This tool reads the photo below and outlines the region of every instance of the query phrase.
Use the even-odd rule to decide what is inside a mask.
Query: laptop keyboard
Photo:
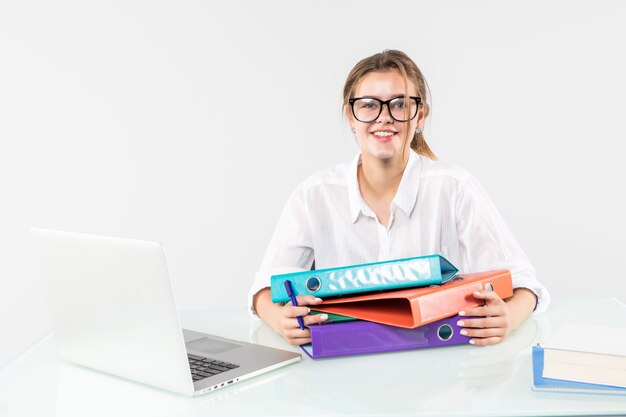
[[[239,365],[213,359],[188,353],[188,360],[192,376],[194,382],[213,376],[232,369],[238,368]]]

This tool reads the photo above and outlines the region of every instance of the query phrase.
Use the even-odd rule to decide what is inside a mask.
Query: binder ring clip
[[[447,341],[452,337],[454,332],[452,328],[449,324],[445,324],[440,326],[437,330],[437,337],[442,341]]]
[[[493,291],[493,287],[492,284],[488,283],[485,284],[485,289],[489,291]]]
[[[311,292],[317,292],[321,287],[321,283],[320,279],[316,276],[312,276],[307,279],[307,280],[305,284],[306,288]]]

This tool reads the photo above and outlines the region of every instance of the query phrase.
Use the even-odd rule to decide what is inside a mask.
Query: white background
[[[482,182],[554,296],[626,296],[623,260],[625,246],[624,123],[626,92],[626,3],[618,1],[289,1],[46,1],[16,0],[0,2],[0,366],[50,329],[44,301],[29,253],[29,227],[36,226],[161,241],[167,248],[174,289],[179,309],[244,307],[248,289],[285,200],[299,181],[320,169],[351,160],[358,149],[341,116],[341,91],[348,72],[358,60],[384,49],[400,49],[411,55],[425,74],[432,93],[432,114],[426,128],[427,141],[440,159],[465,167]]]

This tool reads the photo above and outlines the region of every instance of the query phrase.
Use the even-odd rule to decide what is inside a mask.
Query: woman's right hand
[[[299,306],[292,306],[291,300],[282,307],[278,322],[274,330],[286,339],[291,345],[301,345],[311,342],[311,335],[308,326],[323,323],[327,318],[327,314],[319,314],[311,315],[309,306],[313,306],[322,303],[321,299],[311,296],[300,295],[296,297]],[[302,317],[305,327],[303,331],[300,327],[297,318],[298,316]]]
[[[264,289],[258,293],[255,299],[255,309],[261,318],[269,325],[289,343],[296,346],[312,342],[311,341],[310,331],[306,326],[322,323],[327,319],[327,314],[322,314],[310,315],[310,306],[314,306],[320,304],[322,300],[313,296],[301,295],[296,297],[299,306],[293,306],[291,301],[283,305],[272,303],[270,289]],[[305,326],[304,330],[300,328],[297,318],[298,316],[302,317]]]

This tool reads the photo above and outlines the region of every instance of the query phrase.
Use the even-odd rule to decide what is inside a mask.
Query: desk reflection
[[[0,370],[0,417],[41,416],[133,416],[142,415],[163,416],[293,416],[348,416],[437,415],[441,416],[566,415],[625,415],[626,397],[532,392],[530,346],[566,323],[606,323],[610,325],[625,326],[626,306],[615,299],[558,299],[545,315],[532,317],[500,344],[484,347],[468,345],[325,359],[314,361],[306,357],[300,362],[196,398],[181,396],[58,360],[53,335],[47,337]],[[300,349],[289,345],[265,324],[249,320],[245,310],[187,312],[181,315],[183,327],[295,351]]]
[[[205,395],[191,398],[123,379],[69,363],[63,362],[59,367],[57,386],[56,415],[65,417],[104,416],[182,416],[215,415],[216,411],[223,412],[231,407],[228,403],[237,402],[246,402],[246,392],[254,392],[253,398],[265,389],[267,396],[275,395],[274,388],[277,382],[290,367],[277,370],[256,378],[240,382]]]
[[[529,364],[525,359],[538,334],[538,324],[531,318],[509,335],[503,343],[485,347],[479,347],[471,345],[456,346],[314,360],[305,357],[302,363],[286,376],[285,387],[290,390],[286,395],[299,403],[312,407],[324,408],[324,403],[329,405],[328,411],[359,413],[400,413],[424,411],[442,411],[458,409],[459,402],[466,402],[478,405],[482,402],[497,403],[518,371]],[[262,324],[253,332],[252,341],[284,349],[286,343],[266,325]]]

